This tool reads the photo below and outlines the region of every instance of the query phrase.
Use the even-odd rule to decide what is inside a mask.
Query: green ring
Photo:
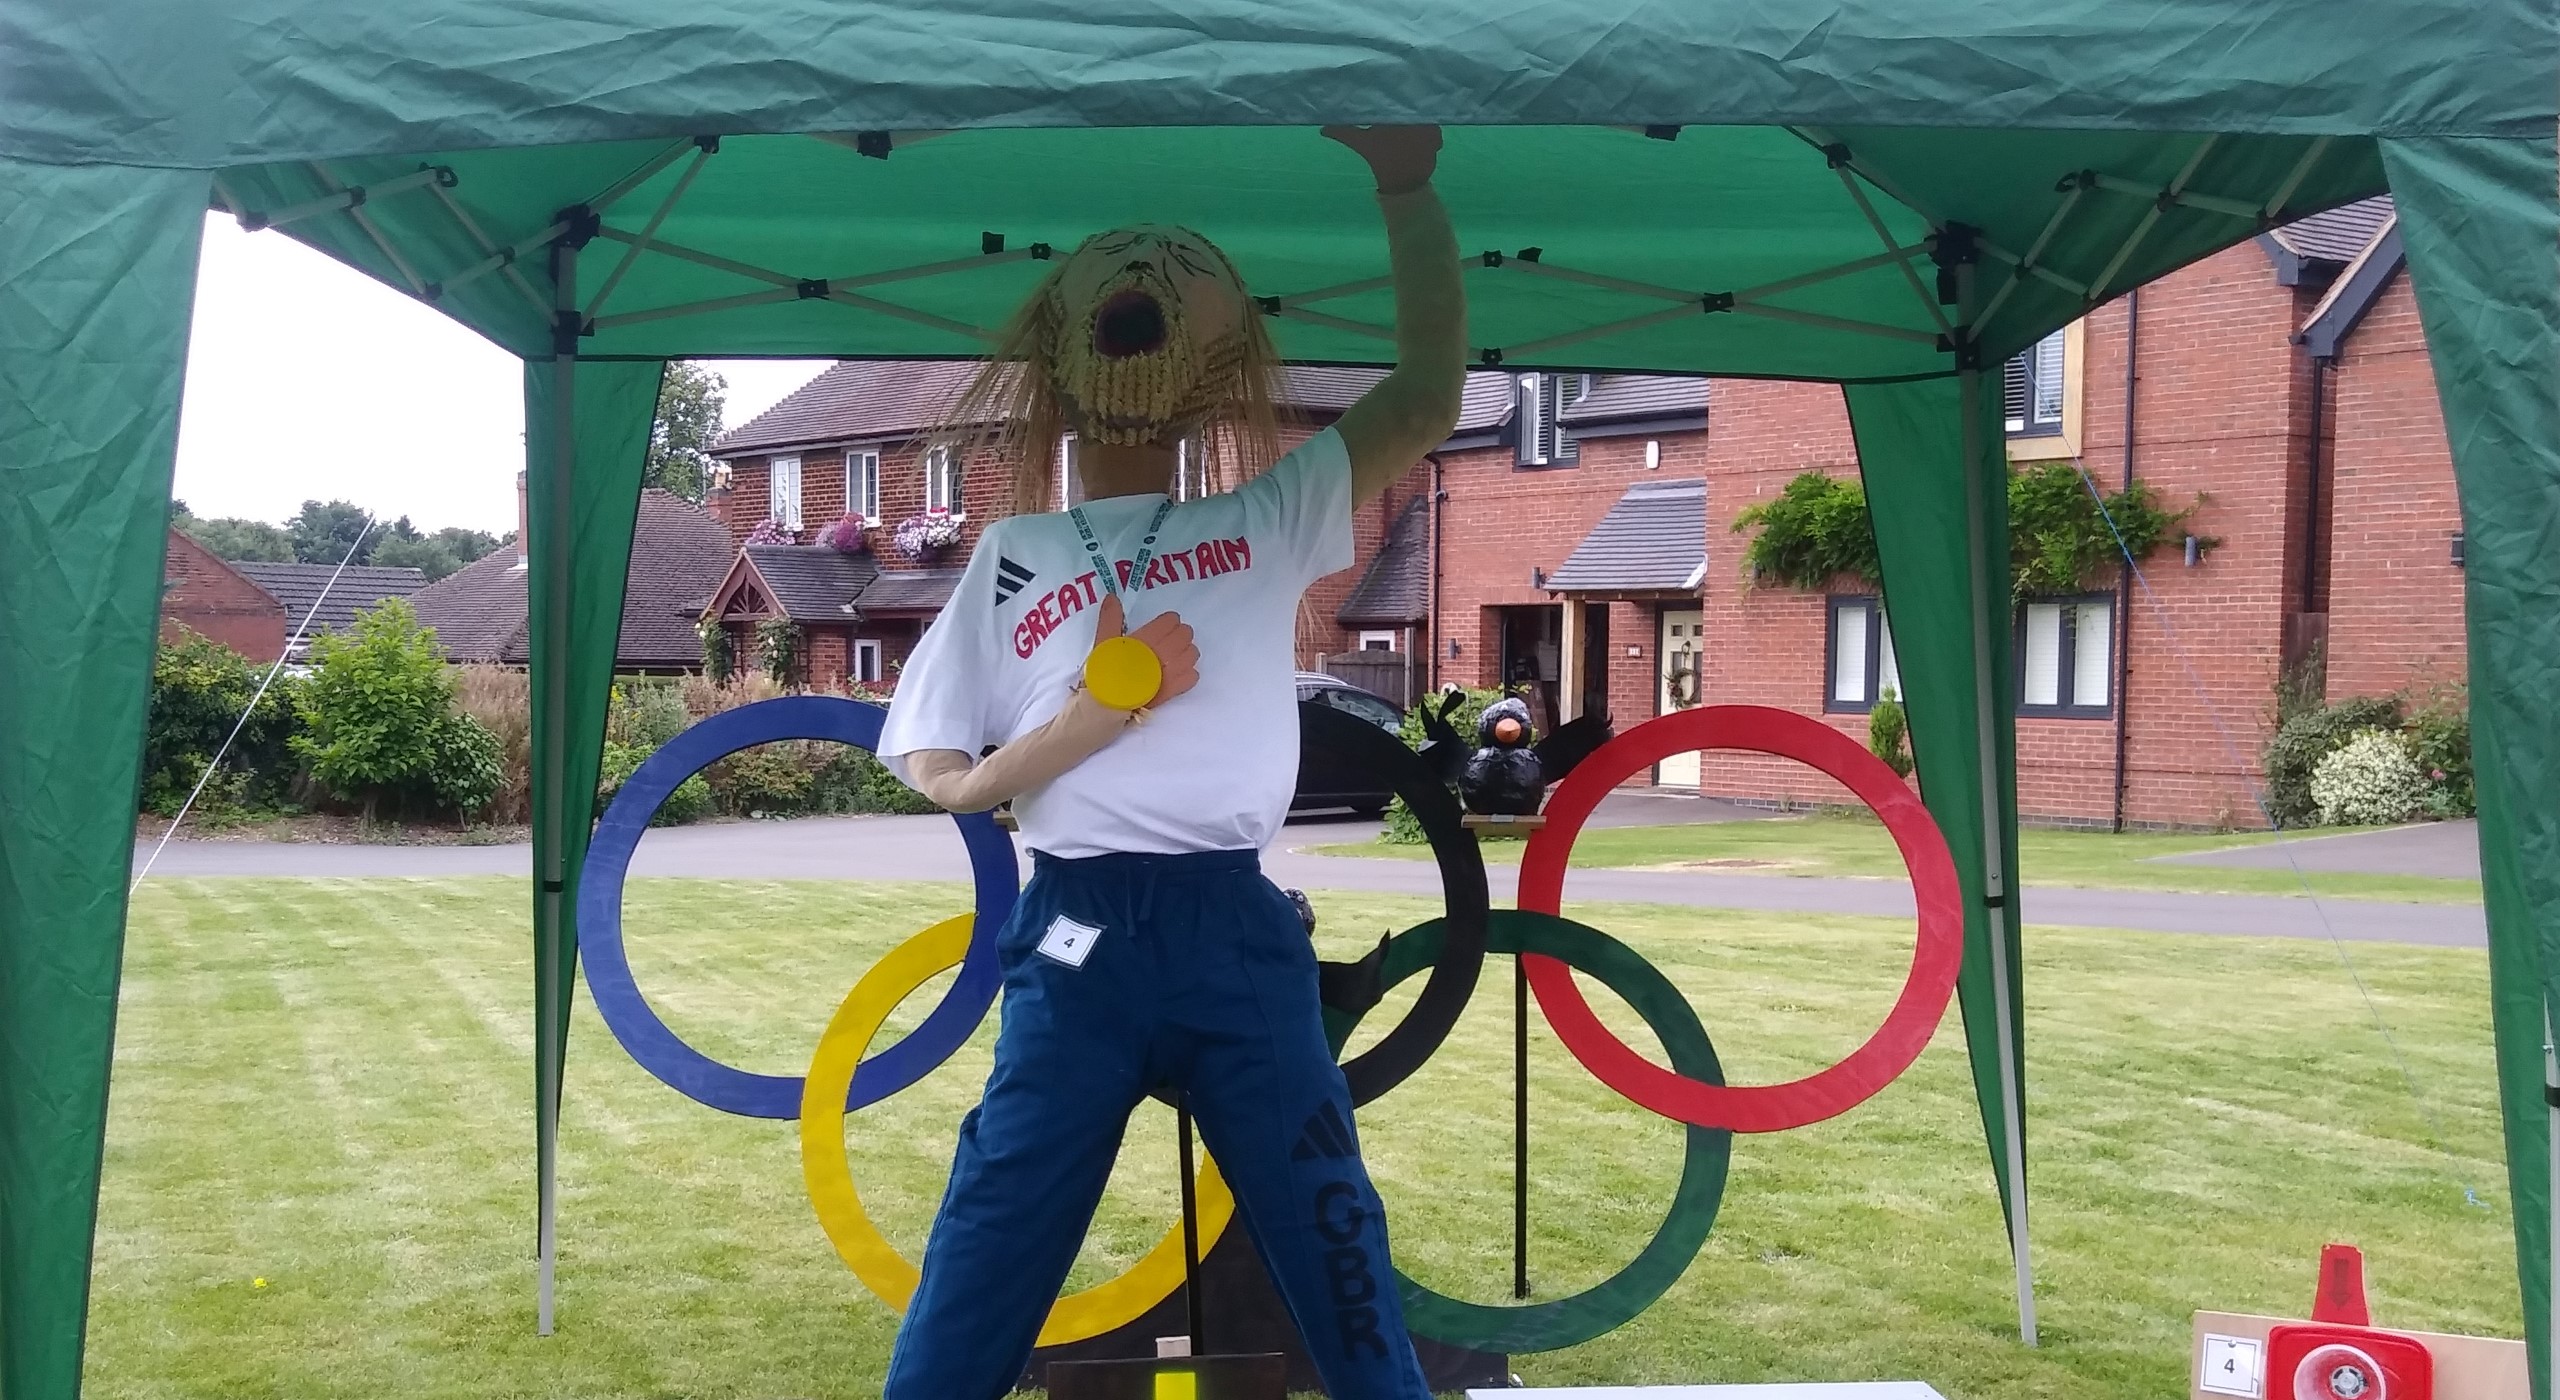
[[[1726,1180],[1732,1135],[1729,1131],[1689,1126],[1682,1176],[1662,1224],[1650,1242],[1618,1273],[1579,1294],[1541,1303],[1505,1306],[1470,1303],[1433,1291],[1395,1269],[1408,1327],[1416,1334],[1455,1346],[1505,1354],[1553,1351],[1594,1339],[1632,1320],[1677,1282],[1711,1232]],[[1548,955],[1596,978],[1634,1008],[1662,1041],[1678,1073],[1721,1086],[1721,1066],[1696,1012],[1663,974],[1634,950],[1601,931],[1564,918],[1520,910],[1493,910],[1490,915],[1486,951]],[[1383,966],[1383,983],[1390,988],[1435,964],[1446,930],[1438,918],[1393,936]],[[1337,1055],[1360,1019],[1358,1013],[1327,1012],[1328,1031]]]

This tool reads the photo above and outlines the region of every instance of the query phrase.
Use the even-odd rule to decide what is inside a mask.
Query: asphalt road
[[[634,876],[757,879],[966,879],[965,853],[947,821],[939,817],[844,817],[654,829],[644,837],[632,866]],[[2478,906],[2281,897],[2029,887],[2020,902],[2028,924],[2485,947],[2485,919]],[[356,878],[531,874],[529,846],[412,846],[172,841],[155,868],[154,877],[236,876]],[[1805,878],[1704,872],[1591,869],[1574,871],[1566,890],[1571,901],[1621,901],[1707,908],[1908,917],[1913,913],[1909,887],[1900,879]],[[1375,822],[1315,818],[1293,821],[1265,860],[1267,874],[1286,887],[1432,895],[1439,891],[1437,868],[1429,862],[1307,855],[1300,847],[1365,841],[1379,830]],[[1707,800],[1639,796],[1613,800],[1604,822],[1614,825],[1729,819],[1752,814]],[[1497,907],[1516,898],[1516,866],[1492,866],[1488,874]]]

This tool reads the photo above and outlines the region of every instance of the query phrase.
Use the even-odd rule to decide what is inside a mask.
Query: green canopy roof
[[[2389,189],[2396,197],[2463,493],[2484,864],[2510,1175],[2537,1395],[2547,1396],[2551,1137],[2541,1046],[2560,937],[2560,727],[2547,722],[2560,666],[2560,40],[2550,6],[2525,0],[1804,0],[978,0],[967,6],[804,0],[25,0],[0,10],[0,619],[0,678],[0,1392],[21,1400],[75,1393],[139,755],[198,222],[208,206],[277,228],[439,306],[526,359],[536,770],[537,1122],[546,1321],[559,1076],[575,947],[571,919],[657,365],[670,356],[972,356],[1036,278],[1043,253],[1127,220],[1189,222],[1231,251],[1292,358],[1369,365],[1390,358],[1382,240],[1357,162],[1313,133],[1325,121],[1429,121],[1451,126],[1440,184],[1467,252],[1472,341],[1501,366],[1806,377],[1843,382],[1874,513],[1924,794],[1961,867],[1969,905],[1963,1015],[2031,1338],[2005,511],[1997,361],[2102,300],[2288,217]]]

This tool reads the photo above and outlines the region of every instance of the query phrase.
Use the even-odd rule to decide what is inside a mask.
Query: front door
[[[1669,713],[1694,707],[1700,702],[1703,614],[1701,609],[1665,609],[1659,617],[1658,713]],[[1693,752],[1669,756],[1656,769],[1659,785],[1696,788],[1700,783],[1700,756]]]

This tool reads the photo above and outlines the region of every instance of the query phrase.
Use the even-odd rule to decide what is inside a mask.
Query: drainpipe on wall
[[[1428,595],[1429,622],[1427,644],[1429,649],[1428,684],[1431,692],[1436,693],[1440,687],[1440,673],[1443,638],[1441,623],[1443,522],[1447,495],[1443,485],[1444,465],[1439,453],[1425,454],[1431,468],[1430,527],[1430,565]]]
[[[2129,652],[2133,570],[2129,562],[2121,568],[2115,613],[2116,633],[2116,661],[2114,683],[2115,715],[2112,830],[2117,833],[2125,831],[2128,781]],[[2136,396],[2138,381],[2138,339],[2140,290],[2138,286],[2126,294],[2125,371],[2124,400],[2122,489],[2129,492],[2135,481]]]

